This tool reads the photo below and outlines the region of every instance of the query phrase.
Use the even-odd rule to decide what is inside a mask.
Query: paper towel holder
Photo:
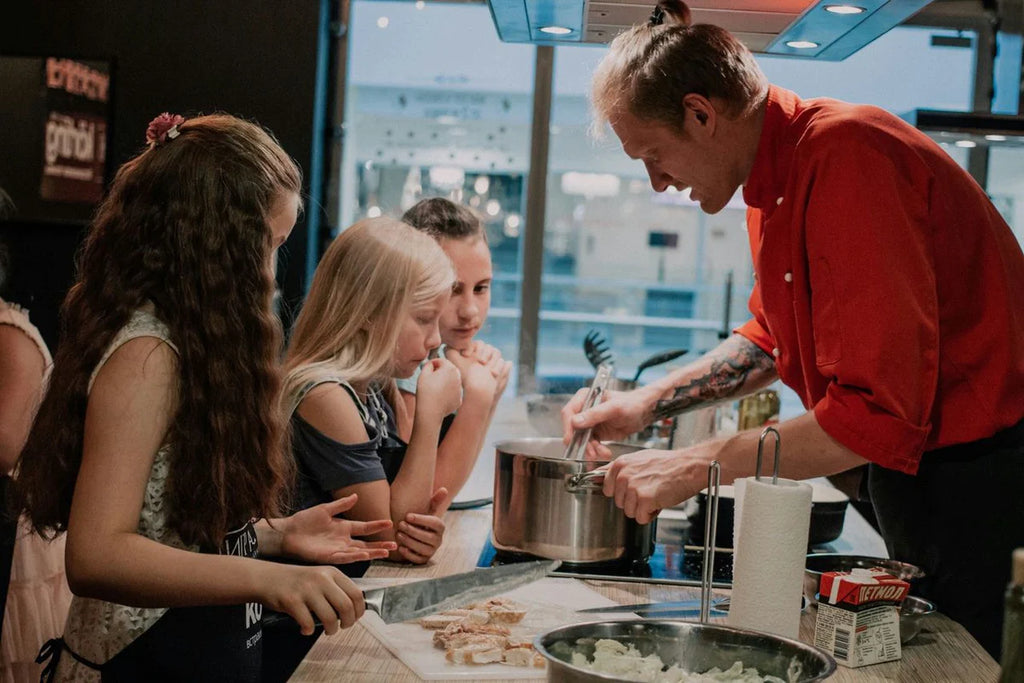
[[[701,591],[700,615],[699,619],[700,623],[705,624],[709,622],[715,551],[715,541],[717,534],[718,511],[720,495],[720,486],[721,468],[719,460],[715,460],[708,466],[708,507],[705,517],[705,526]]]
[[[761,433],[758,444],[755,477],[757,481],[761,481],[762,457],[762,453],[764,442],[769,433],[774,434],[775,438],[774,465],[773,465],[772,484],[777,486],[780,463],[780,450],[781,438],[778,430],[772,427],[766,427]]]

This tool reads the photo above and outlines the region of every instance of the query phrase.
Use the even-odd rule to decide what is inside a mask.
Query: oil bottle
[[[1005,617],[1003,631],[1001,674],[998,683],[1024,683],[1024,548],[1017,548],[1012,555],[1012,578],[1006,593],[1005,604]]]

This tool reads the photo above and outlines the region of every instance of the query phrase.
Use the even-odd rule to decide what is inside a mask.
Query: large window
[[[648,356],[677,347],[691,348],[691,356],[709,349],[749,315],[746,304],[753,281],[742,199],[738,194],[722,212],[709,216],[685,196],[675,192],[654,193],[641,163],[626,158],[613,134],[597,142],[589,136],[588,93],[591,73],[606,51],[605,47],[559,47],[556,51],[545,230],[544,271],[537,371],[540,387],[558,391],[568,385],[579,386],[592,371],[581,352],[581,339],[592,328],[607,338],[623,376]],[[901,116],[916,108],[969,110],[973,89],[974,52],[970,49],[933,46],[933,37],[955,32],[917,28],[896,28],[846,60],[838,63],[762,57],[758,59],[770,81],[806,97],[826,96],[881,106]],[[967,165],[966,149],[948,147],[962,165]],[[801,410],[795,396],[785,395],[788,412]],[[651,379],[666,371],[665,367],[652,369],[641,379]]]
[[[515,359],[518,332],[520,244],[528,167],[535,49],[531,46],[504,44],[497,37],[486,5],[399,2],[355,1],[351,7],[349,68],[345,96],[345,139],[342,175],[340,225],[347,226],[359,218],[384,214],[398,217],[422,197],[444,196],[475,208],[485,219],[496,271],[491,315],[480,336],[500,348],[504,356]]]
[[[648,355],[681,346],[691,350],[691,357],[716,345],[723,333],[744,320],[752,276],[742,200],[738,195],[719,215],[706,215],[682,193],[653,193],[641,164],[626,158],[613,135],[597,141],[588,134],[590,74],[607,49],[602,46],[568,46],[555,48],[549,149],[537,361],[533,373],[540,388],[558,392],[581,385],[591,373],[580,344],[590,328],[608,337],[622,377]],[[496,276],[490,324],[480,335],[516,360],[521,286],[521,237],[525,227],[535,53],[534,46],[500,43],[485,4],[358,1],[352,2],[341,206],[342,226],[366,215],[399,215],[421,196],[445,195],[474,207],[487,218]],[[827,96],[879,105],[901,116],[917,108],[971,110],[976,51],[933,36],[971,37],[967,32],[900,26],[840,63],[784,58],[758,58],[770,80],[805,97]],[[966,150],[950,147],[950,153],[966,165]],[[641,378],[651,380],[665,368],[655,368]],[[797,411],[791,396],[784,404]]]

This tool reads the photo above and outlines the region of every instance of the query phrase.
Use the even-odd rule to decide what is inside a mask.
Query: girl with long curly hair
[[[39,534],[67,532],[66,567],[74,597],[63,637],[43,646],[50,676],[62,680],[250,680],[259,679],[262,605],[290,614],[310,634],[318,618],[329,633],[350,625],[363,613],[362,593],[334,566],[304,566],[255,560],[258,555],[286,555],[326,565],[386,555],[392,544],[353,541],[351,535],[379,533],[390,521],[355,524],[333,518],[356,502],[352,497],[275,522],[291,480],[290,458],[284,450],[286,426],[279,412],[281,331],[272,309],[276,249],[287,239],[300,208],[301,172],[270,135],[257,125],[224,114],[185,119],[164,114],[149,125],[147,149],[121,167],[91,226],[80,257],[78,278],[61,310],[64,338],[57,352],[49,389],[22,454],[17,475],[17,502]]]

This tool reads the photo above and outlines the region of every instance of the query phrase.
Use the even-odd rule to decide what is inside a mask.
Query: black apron
[[[259,602],[240,605],[170,608],[156,623],[102,666],[85,660],[72,651],[59,639],[47,642],[37,660],[41,663],[48,659],[41,680],[52,680],[62,650],[83,664],[99,671],[103,682],[136,681],[221,681],[242,682],[259,681],[262,651],[261,622],[263,607]],[[257,557],[257,538],[254,526],[250,523],[228,534],[223,544],[222,554],[253,558]]]
[[[924,453],[918,473],[913,476],[871,464],[867,486],[890,557],[920,566],[927,574],[913,592],[935,602],[938,610],[963,625],[998,662],[1000,658],[1004,592],[1010,579],[1012,549],[1024,546],[1024,419],[1016,425],[983,440]]]

